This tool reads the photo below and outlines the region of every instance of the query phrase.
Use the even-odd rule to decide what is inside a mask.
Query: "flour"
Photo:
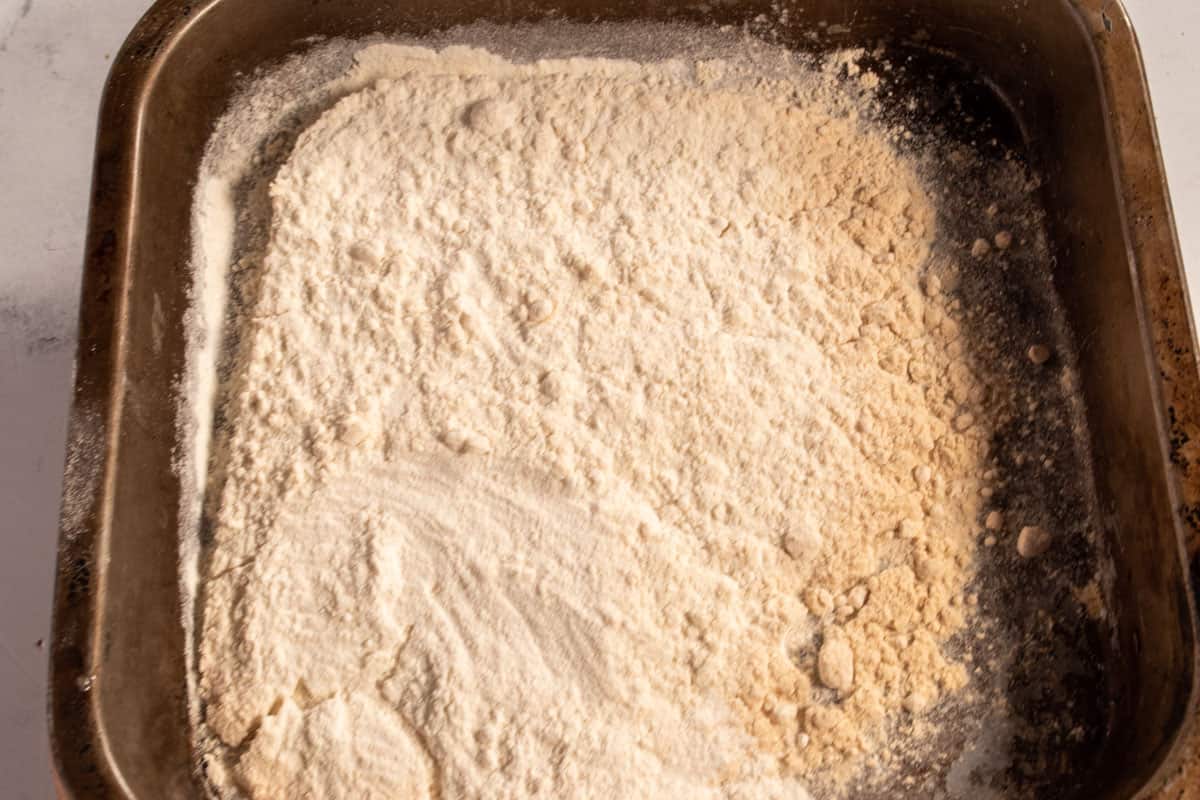
[[[321,90],[337,103],[305,126],[271,184],[261,259],[237,263],[253,279],[232,308],[233,344],[209,474],[198,667],[206,772],[218,791],[253,797],[798,797],[804,784],[844,788],[868,757],[883,758],[897,720],[924,715],[968,680],[947,644],[967,623],[988,440],[985,390],[961,342],[955,263],[931,259],[936,214],[916,170],[858,110],[868,99],[762,45],[753,59],[688,57],[651,63],[601,57],[514,63],[479,49],[379,46],[359,52],[350,73]],[[217,233],[204,239],[218,262],[236,247]],[[205,207],[237,176],[214,174]]]

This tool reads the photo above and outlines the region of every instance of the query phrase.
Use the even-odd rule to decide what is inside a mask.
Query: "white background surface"
[[[0,0],[0,796],[16,799],[52,797],[45,719],[46,650],[38,643],[48,638],[59,493],[73,355],[77,304],[96,112],[102,85],[111,59],[149,0]],[[1191,265],[1191,296],[1200,298],[1200,52],[1200,3],[1195,0],[1126,0],[1144,49],[1186,264]]]

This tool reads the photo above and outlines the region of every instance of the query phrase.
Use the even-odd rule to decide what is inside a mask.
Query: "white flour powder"
[[[209,479],[211,540],[203,563],[198,667],[209,776],[219,791],[256,798],[791,797],[851,775],[866,753],[880,754],[896,721],[923,714],[967,679],[944,645],[965,623],[987,431],[980,421],[984,393],[959,342],[954,264],[929,265],[935,214],[915,172],[827,74],[792,67],[789,78],[759,79],[733,61],[687,60],[649,64],[590,58],[517,65],[479,50],[379,46],[360,53],[348,93],[303,132],[270,186],[270,238],[255,271],[256,292],[232,315],[236,342]]]

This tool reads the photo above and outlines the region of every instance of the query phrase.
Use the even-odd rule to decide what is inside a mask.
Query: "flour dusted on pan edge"
[[[948,639],[965,625],[987,431],[983,391],[960,341],[951,264],[929,265],[935,213],[915,172],[827,75],[784,63],[771,80],[733,59],[682,58],[653,65],[591,58],[514,64],[479,50],[382,47],[360,52],[344,98],[304,129],[269,188],[270,229],[233,311],[235,340],[208,482],[212,543],[203,561],[198,695],[203,703],[207,773],[219,789],[249,796],[629,796],[792,797],[804,783],[844,784],[868,755],[886,755],[889,730],[966,684],[966,671],[945,653]]]

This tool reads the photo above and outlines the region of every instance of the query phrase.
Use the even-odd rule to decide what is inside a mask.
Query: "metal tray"
[[[52,744],[61,796],[85,798],[187,798],[204,796],[189,729],[178,564],[179,480],[174,471],[176,392],[184,362],[191,190],[209,133],[245,74],[301,49],[310,37],[421,34],[479,20],[648,20],[759,26],[796,48],[882,45],[904,53],[912,74],[942,81],[1040,174],[1053,264],[1051,277],[1079,352],[1080,391],[1086,410],[1102,537],[1117,569],[1108,608],[1115,622],[1112,636],[1085,625],[1059,629],[1078,653],[1094,655],[1097,679],[1065,702],[1098,720],[1096,735],[1080,746],[1045,741],[1034,759],[1050,780],[1012,783],[1012,793],[1036,797],[1120,798],[1146,796],[1170,774],[1185,727],[1197,712],[1197,641],[1186,553],[1200,551],[1200,387],[1194,335],[1140,57],[1128,19],[1115,0],[747,0],[675,6],[629,0],[413,0],[403,5],[384,0],[159,0],[132,32],[111,70],[100,116],[60,539],[50,676]],[[1035,720],[1049,701],[1037,696],[1037,678],[1017,671],[1010,695]],[[1028,574],[1018,573],[1002,590],[1016,611],[1033,609]]]

